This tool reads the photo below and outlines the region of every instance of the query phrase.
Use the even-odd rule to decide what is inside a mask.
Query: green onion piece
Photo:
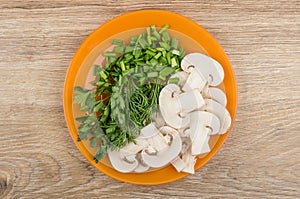
[[[157,59],[163,54],[159,52],[160,53],[158,53],[153,57],[156,59]]]
[[[102,70],[100,71],[100,75],[105,81],[108,77],[104,70]]]
[[[171,42],[171,46],[173,49],[177,49],[178,45],[178,40],[176,38],[172,38]]]
[[[125,53],[128,53],[133,51],[134,49],[134,47],[130,46],[126,46],[125,51]]]
[[[180,53],[180,57],[183,57],[185,53],[184,49],[181,47],[179,49]]]
[[[150,29],[150,27],[149,27],[146,29],[147,33],[147,41],[150,46],[152,43]]]
[[[123,43],[123,41],[121,40],[114,39],[112,42],[113,45],[122,45]]]
[[[166,77],[161,75],[159,75],[159,79],[163,80],[164,82],[166,79]]]
[[[104,52],[103,56],[104,55],[106,57],[116,57],[116,53],[110,52]]]
[[[165,77],[173,73],[174,73],[174,69],[170,67],[168,67],[164,68],[161,72],[160,70],[160,75],[164,77]]]
[[[171,52],[175,55],[176,55],[180,56],[180,51],[179,51],[175,49],[174,48]]]
[[[150,78],[158,77],[158,72],[151,72],[147,74],[147,77]]]
[[[139,41],[139,43],[144,50],[148,45],[147,41],[143,38],[142,37]]]
[[[106,57],[109,59],[107,60],[108,64],[114,63],[112,62],[116,61],[117,58],[115,57]]]
[[[174,67],[178,65],[176,60],[174,56],[171,60],[171,66]]]
[[[162,33],[169,28],[169,25],[167,24],[165,24],[162,29],[160,29],[159,33],[161,34]]]
[[[125,46],[118,46],[114,48],[114,52],[118,54],[122,54],[123,53],[125,48],[123,47]]]
[[[170,63],[171,65],[171,52],[167,52],[166,57],[169,65]]]
[[[157,59],[154,58],[150,60],[151,65],[153,66],[157,64],[158,63]]]
[[[126,70],[125,65],[123,61],[121,61],[120,64],[122,71],[125,71]]]
[[[147,54],[151,56],[155,56],[157,54],[149,49],[148,49],[144,52]]]
[[[171,42],[170,41],[170,37],[168,33],[167,32],[163,32],[162,35],[162,41],[166,42],[167,43]]]
[[[178,84],[179,82],[179,78],[177,77],[173,77],[175,78],[170,78],[168,81],[169,84]]]
[[[169,51],[170,49],[169,43],[168,45],[166,42],[159,42],[160,46],[166,50]]]

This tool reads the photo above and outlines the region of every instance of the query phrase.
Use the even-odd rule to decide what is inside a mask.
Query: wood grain
[[[300,4],[299,0],[259,1],[252,0],[196,1],[191,0],[161,1],[106,0],[98,1],[87,0],[83,1],[52,1],[8,1],[0,0],[0,104],[1,108],[0,123],[0,198],[157,198],[300,198]],[[239,93],[239,104],[234,128],[226,142],[216,156],[196,174],[168,184],[155,186],[139,186],[119,182],[104,175],[89,164],[78,151],[70,137],[64,118],[62,100],[64,80],[68,66],[76,50],[84,39],[97,27],[115,16],[138,9],[163,9],[173,11],[193,19],[209,31],[221,44],[230,58],[235,72]]]

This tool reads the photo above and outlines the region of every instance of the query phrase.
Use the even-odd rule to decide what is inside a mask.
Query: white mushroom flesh
[[[182,143],[181,139],[177,131],[171,128],[172,127],[164,126],[167,127],[163,130],[166,131],[168,131],[168,134],[172,135],[172,142],[166,150],[162,151],[157,151],[157,153],[155,154],[150,154],[145,150],[142,151],[141,155],[144,162],[148,165],[154,168],[158,168],[166,165],[170,163],[175,157],[179,155],[180,151],[181,151]]]
[[[210,99],[206,99],[205,101],[206,105],[205,105],[198,110],[200,110],[209,112],[217,116],[219,119],[221,123],[221,126],[219,132],[215,134],[222,134],[226,133],[229,128],[231,125],[231,117],[227,109],[216,101]],[[214,134],[216,133],[212,133]]]
[[[184,71],[188,72],[192,69],[189,68],[195,67],[196,70],[201,74],[202,74],[203,78],[207,80],[211,86],[216,86],[222,83],[222,82],[224,78],[224,72],[222,67],[220,63],[214,59],[206,55],[199,53],[190,53],[184,57],[181,63],[181,67]]]
[[[203,93],[204,98],[206,98],[214,100],[219,103],[223,106],[226,107],[227,103],[227,99],[226,95],[222,90],[218,88],[211,87],[209,88],[208,88],[206,92]]]
[[[205,78],[201,73],[199,73],[197,69],[196,70],[194,66],[190,68],[189,71],[191,71],[185,83],[182,87],[182,90],[185,92],[195,89],[197,89],[201,91],[204,88],[208,81]]]

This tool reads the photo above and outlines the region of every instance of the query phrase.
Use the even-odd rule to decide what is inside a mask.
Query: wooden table
[[[178,198],[300,198],[300,0],[262,1],[247,0],[243,1],[173,1],[135,1],[131,0],[115,1],[104,0],[100,1],[52,1],[8,1],[0,0],[0,99],[1,110],[0,119],[0,198]],[[110,178],[100,172],[88,163],[75,146],[69,134],[64,118],[62,101],[64,80],[68,66],[77,48],[92,31],[109,19],[127,12],[141,9],[164,9],[176,12],[194,20],[208,30],[221,44],[230,58],[236,76],[239,93],[239,105],[233,130],[222,148],[212,160],[195,174],[175,182],[156,186],[140,186],[123,183]]]

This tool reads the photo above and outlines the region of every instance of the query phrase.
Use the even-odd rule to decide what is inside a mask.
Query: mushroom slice
[[[189,116],[183,117],[178,114],[181,112],[181,106],[178,99],[178,94],[180,93],[180,89],[177,85],[173,84],[167,84],[161,91],[159,97],[159,108],[163,118],[168,125],[177,129],[182,128],[188,126],[189,122]]]
[[[221,89],[217,88],[215,88],[211,87],[206,90],[208,91],[203,93],[205,99],[206,98],[214,100],[219,103],[225,107],[226,107],[227,103],[227,99],[226,95]]]
[[[185,153],[182,155],[182,159],[185,163],[186,165],[184,169],[182,171],[187,173],[194,174],[195,172],[195,171],[194,167],[196,162],[196,158],[193,154],[192,156],[191,149],[190,147],[189,150]]]
[[[218,117],[211,113],[203,111],[196,111],[191,113],[191,118],[190,129],[187,130],[190,137],[192,141],[191,151],[192,155],[197,155],[201,154],[201,152],[209,135],[210,134],[214,134],[220,131],[220,122],[218,118]]]
[[[186,92],[190,90],[197,89],[201,91],[205,86],[207,83],[207,79],[200,73],[198,71],[194,66],[191,66],[188,70],[190,71],[190,75],[188,77],[186,82],[182,88],[182,90]]]
[[[165,125],[165,122],[160,112],[161,111],[156,111],[152,113],[151,118],[156,127],[159,128]]]
[[[231,125],[231,118],[230,114],[226,108],[217,102],[211,99],[205,99],[205,103],[207,104],[200,108],[200,110],[210,112],[216,115],[219,119],[221,124],[220,129],[220,130],[217,134],[223,134],[227,132]],[[216,134],[216,133],[212,133],[212,134]]]
[[[204,154],[210,152],[211,148],[210,150],[209,142],[210,136],[207,136],[202,148],[200,152],[200,154]]]
[[[168,149],[169,145],[167,141],[161,133],[158,134],[148,139],[148,145],[152,146],[155,151],[163,151]]]
[[[155,154],[151,154],[147,153],[147,150],[143,150],[141,154],[142,158],[142,159],[145,163],[151,167],[157,168],[160,167],[164,166],[171,162],[180,152],[181,151],[182,143],[181,139],[177,131],[174,129],[170,127],[166,126],[163,127],[159,130],[164,132],[162,133],[165,134],[165,133],[172,136],[172,141],[167,149],[163,151],[157,151],[157,153]]]
[[[184,71],[179,71],[181,72],[178,72],[174,74],[170,77],[170,79],[174,78],[178,78],[179,80],[178,84],[177,85],[181,88],[184,86],[189,76],[189,74]]]
[[[191,53],[187,55],[186,55],[181,62],[181,67],[184,71],[188,72],[192,70],[190,69],[193,67],[202,75],[204,79],[208,81],[210,86],[216,86],[220,84],[223,81],[224,77],[224,72],[222,67],[220,63],[214,59],[206,55],[199,53]]]
[[[180,105],[181,110],[180,112],[184,113],[183,114],[191,112],[201,107],[205,104],[205,102],[202,96],[198,90],[195,89],[193,90],[179,94],[178,98]]]
[[[108,156],[111,163],[114,168],[118,171],[124,173],[132,172],[138,165],[138,161],[135,158],[135,154],[134,156],[130,156],[126,157],[121,154],[120,151],[119,151],[113,150],[115,151],[108,151]]]
[[[135,172],[140,173],[147,171],[150,167],[146,164],[144,163],[141,157],[141,153],[138,153],[137,156],[136,156],[139,163],[138,165],[134,170]]]
[[[155,123],[153,123],[153,122],[149,124],[141,129],[141,132],[139,138],[144,139],[152,137],[158,134],[159,132],[160,131],[156,128]]]
[[[132,142],[126,145],[122,148],[120,150],[121,153],[126,156],[129,155],[136,154],[142,150],[147,147],[148,144],[146,140],[145,139],[137,138],[136,139],[136,143],[134,143]]]
[[[185,167],[186,165],[186,164],[178,155],[176,158],[171,161],[171,163],[177,171],[178,172],[182,171]]]

